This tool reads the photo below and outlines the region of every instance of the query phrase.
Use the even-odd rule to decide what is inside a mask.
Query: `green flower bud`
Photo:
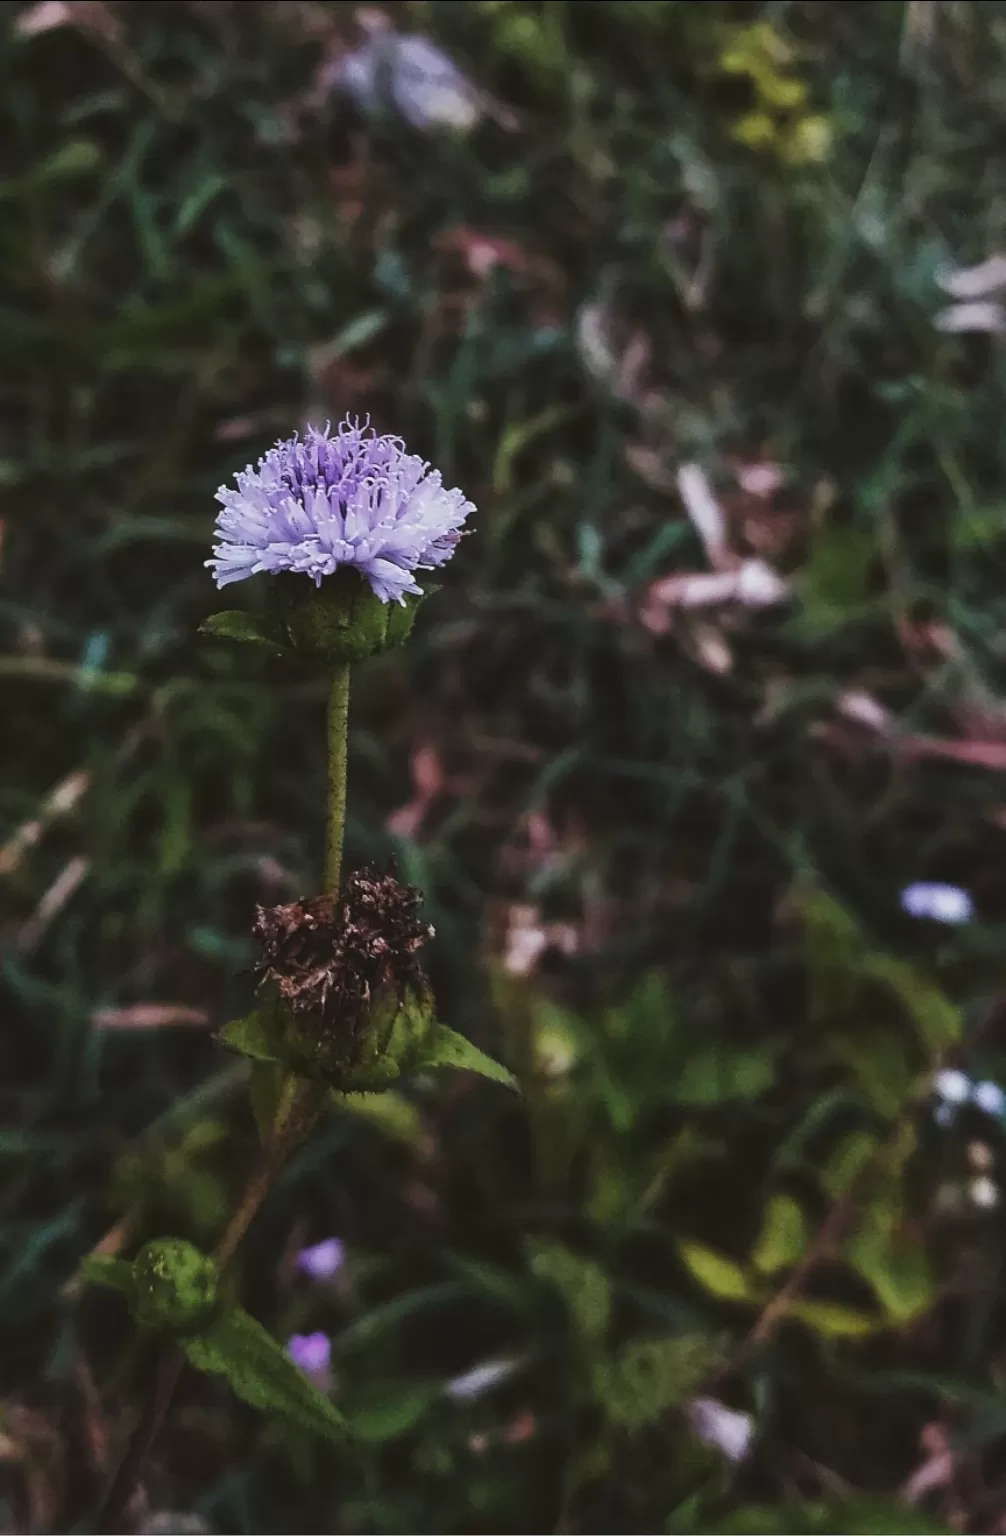
[[[137,1321],[148,1328],[186,1332],[207,1318],[216,1304],[218,1275],[213,1261],[186,1240],[169,1238],[151,1241],[140,1252],[134,1261],[132,1310]]]

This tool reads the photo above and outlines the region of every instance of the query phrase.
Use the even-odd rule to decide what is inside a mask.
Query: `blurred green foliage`
[[[196,637],[218,600],[205,571],[217,485],[302,421],[369,412],[469,493],[480,513],[404,650],[361,666],[352,701],[348,863],[396,858],[427,896],[439,1017],[514,1069],[524,1097],[435,1073],[392,1098],[342,1102],[295,1160],[251,1233],[241,1279],[251,1312],[274,1332],[331,1335],[334,1403],[357,1429],[356,1449],[333,1454],[187,1377],[147,1480],[153,1506],[196,1510],[219,1531],[991,1530],[1005,1515],[1001,1210],[970,1198],[976,1173],[995,1183],[1003,1146],[994,1120],[962,1110],[955,1131],[932,1124],[931,1074],[945,1064],[1004,1080],[1006,456],[1001,338],[938,329],[943,265],[979,262],[1003,245],[1006,22],[999,4],[428,3],[389,7],[394,24],[446,47],[490,103],[472,134],[419,133],[390,112],[367,119],[326,82],[325,64],[362,37],[349,5],[211,3],[3,6],[0,204],[0,720],[0,1095],[0,1482],[7,1528],[67,1529],[92,1502],[145,1374],[113,1297],[83,1297],[73,1278],[91,1248],[125,1256],[162,1232],[211,1244],[257,1144],[242,1078],[205,1027],[248,1012],[253,908],[314,889],[321,867],[324,684],[292,678],[271,655]],[[764,558],[791,587],[787,604],[646,614],[656,578],[710,568],[675,481],[685,461],[709,474],[734,556]],[[956,930],[908,919],[897,893],[925,877],[967,885],[980,919]],[[698,1394],[753,1416],[752,1450],[737,1463],[698,1437],[688,1406]],[[294,1269],[296,1249],[333,1233],[348,1245],[344,1270],[321,1286]],[[451,1387],[484,1360],[516,1366],[478,1396]],[[533,908],[534,959],[514,960],[516,908]],[[922,1492],[910,1480],[944,1447],[949,1460]]]

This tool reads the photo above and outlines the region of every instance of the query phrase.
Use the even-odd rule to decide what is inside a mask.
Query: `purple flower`
[[[404,603],[406,593],[422,595],[413,572],[440,566],[452,556],[466,518],[475,508],[459,489],[444,489],[440,474],[417,456],[406,453],[403,441],[346,419],[334,434],[309,427],[305,435],[277,443],[252,467],[236,474],[237,490],[222,486],[216,494],[224,509],[218,514],[214,558],[207,562],[219,588],[257,573],[299,572],[311,577],[317,585],[342,566],[358,569],[381,601]]]
[[[300,1251],[296,1259],[297,1267],[315,1280],[324,1281],[333,1278],[342,1266],[345,1258],[345,1248],[341,1240],[333,1237]]]
[[[478,92],[465,75],[439,47],[421,35],[400,35],[388,27],[374,27],[370,39],[357,49],[341,58],[329,75],[327,83],[344,88],[362,110],[373,111],[388,95],[399,113],[413,127],[421,131],[439,128],[469,131],[481,116]]]
[[[952,925],[967,923],[975,916],[973,902],[968,892],[956,886],[937,882],[916,882],[903,890],[900,897],[902,909],[913,916]]]
[[[329,1370],[331,1355],[331,1342],[327,1335],[320,1331],[306,1335],[294,1335],[288,1340],[287,1352],[296,1365],[309,1376],[326,1376]]]

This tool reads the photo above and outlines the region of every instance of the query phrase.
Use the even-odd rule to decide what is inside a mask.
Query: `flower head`
[[[333,1278],[343,1265],[345,1257],[345,1247],[340,1239],[334,1237],[302,1250],[297,1254],[296,1263],[298,1268],[315,1280],[324,1281]]]
[[[216,495],[223,509],[217,516],[215,556],[207,562],[219,588],[257,573],[295,572],[309,576],[317,585],[343,567],[357,570],[382,602],[396,601],[404,605],[406,594],[422,595],[413,572],[443,565],[452,555],[466,517],[476,509],[459,489],[444,489],[441,475],[418,456],[407,453],[403,441],[346,419],[334,433],[309,427],[305,435],[279,442],[252,467],[236,474],[237,489],[222,486]]]
[[[901,892],[901,906],[909,915],[947,924],[956,925],[967,923],[974,917],[974,904],[968,892],[956,886],[937,882],[915,882]]]
[[[433,928],[419,916],[420,897],[416,890],[397,881],[392,874],[377,876],[364,868],[351,873],[337,896],[330,895],[258,910],[253,935],[259,945],[258,978],[273,983],[290,1014],[294,1030],[293,1047],[304,1069],[346,1090],[366,1059],[382,1055],[388,1040],[375,1038],[375,1013],[381,1014],[376,1034],[381,1035],[388,1023],[387,1004],[391,1004],[390,1023],[408,994],[423,995],[427,984],[417,954],[433,935]]]
[[[305,1335],[294,1335],[288,1340],[287,1352],[296,1365],[307,1374],[313,1376],[324,1376],[328,1373],[331,1357],[331,1341],[322,1331]]]

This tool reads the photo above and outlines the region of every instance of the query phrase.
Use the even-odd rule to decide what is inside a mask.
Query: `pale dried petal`
[[[952,297],[959,300],[979,299],[1006,287],[1006,254],[995,254],[978,264],[962,268],[945,267],[935,274],[936,283]]]
[[[1000,304],[990,301],[978,301],[950,306],[938,312],[933,319],[934,328],[945,333],[965,333],[980,332],[992,334],[1006,334],[1006,312]]]

